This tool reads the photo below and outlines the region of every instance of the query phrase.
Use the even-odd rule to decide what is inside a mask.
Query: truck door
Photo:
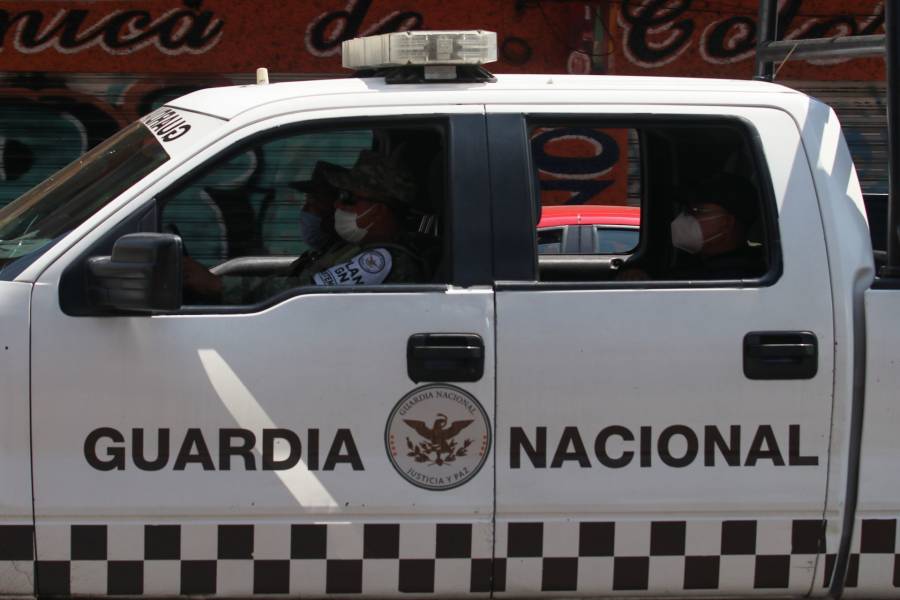
[[[415,110],[328,111],[250,125],[226,137],[139,193],[110,227],[78,242],[40,277],[33,299],[33,436],[39,594],[117,594],[246,596],[252,594],[303,594],[489,593],[492,550],[494,375],[493,291],[490,286],[489,210],[483,108],[460,107],[448,114],[416,114]],[[386,157],[405,170],[403,205],[393,205],[395,237],[342,254],[335,267],[322,261],[317,277],[302,282],[300,270],[284,271],[307,252],[329,255],[302,233],[318,162],[350,178],[366,151]],[[185,244],[185,307],[171,314],[103,313],[86,300],[82,267],[89,256],[104,255],[127,228],[180,234]],[[360,194],[329,179],[329,187]],[[468,221],[485,225],[462,230]],[[334,236],[328,225],[317,232]]]
[[[543,591],[569,595],[757,594],[802,596],[810,591],[822,541],[832,394],[833,352],[832,300],[822,227],[810,173],[794,122],[780,111],[755,108],[680,109],[645,105],[637,116],[624,107],[564,106],[488,106],[495,213],[505,217],[495,221],[497,344],[497,461],[496,558],[506,584],[496,592],[512,597]],[[628,206],[640,209],[640,229],[629,229],[599,209],[591,212],[599,243],[580,254],[565,254],[535,227],[543,208],[567,205],[573,225],[589,223],[579,205]]]

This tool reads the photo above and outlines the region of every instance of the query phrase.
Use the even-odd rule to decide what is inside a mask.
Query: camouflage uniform
[[[385,277],[377,283],[420,283],[426,281],[427,274],[424,263],[411,251],[401,244],[378,244],[370,246],[361,246],[350,244],[339,244],[316,256],[303,256],[292,265],[293,273],[266,277],[224,277],[224,283],[222,299],[223,304],[244,304],[260,302],[290,289],[302,286],[343,285],[364,285],[368,282],[355,279],[351,266],[350,272],[345,268],[342,274],[348,274],[343,279],[337,278],[323,280],[321,276],[316,281],[315,276],[328,272],[340,271],[342,265],[347,265],[355,259],[373,251],[384,251],[390,253],[391,265]]]

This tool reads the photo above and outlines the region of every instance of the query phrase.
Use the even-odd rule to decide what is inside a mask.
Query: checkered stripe
[[[0,595],[32,595],[34,591],[34,548],[33,529],[32,525],[10,524],[1,524],[0,529]]]
[[[900,547],[898,547],[897,519],[887,518],[864,518],[856,520],[851,545],[851,551],[845,579],[845,595],[854,597],[867,596],[880,592],[890,592],[890,595],[896,595],[896,589],[900,587]],[[830,587],[836,560],[835,554],[829,553],[826,557],[822,587]]]
[[[491,522],[477,523],[348,523],[292,524],[91,524],[38,526],[37,547],[41,560],[36,563],[37,593],[43,595],[98,594],[123,595],[191,595],[245,596],[253,594],[283,594],[317,596],[329,594],[363,594],[378,595],[476,593],[490,594],[492,571]]]
[[[560,521],[498,523],[495,591],[511,596],[541,592],[565,592],[579,595],[643,593],[678,593],[692,595],[705,591],[720,593],[779,592],[806,593],[811,585],[817,554],[824,545],[824,522],[820,520],[767,519],[763,520],[620,521]]]

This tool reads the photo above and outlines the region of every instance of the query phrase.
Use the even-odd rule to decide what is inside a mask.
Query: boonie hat
[[[350,170],[341,172],[330,170],[325,171],[325,176],[329,183],[340,190],[345,190],[362,197],[395,205],[408,205],[413,199],[415,192],[415,182],[411,172],[394,159],[370,150],[362,150],[359,155],[355,164]]]
[[[332,172],[338,173],[342,172],[347,173],[349,169],[327,161],[320,161],[316,162],[309,180],[292,182],[290,186],[300,192],[309,193],[334,191],[335,187],[329,181],[327,177],[327,173]]]

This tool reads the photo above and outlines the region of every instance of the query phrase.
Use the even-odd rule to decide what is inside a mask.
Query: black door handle
[[[768,380],[812,379],[816,374],[818,367],[818,342],[814,333],[801,331],[748,332],[743,341],[743,368],[745,376],[750,379]]]
[[[477,334],[419,333],[410,336],[407,345],[407,361],[408,375],[412,381],[444,381],[469,382],[481,380],[484,372],[484,342]]]

